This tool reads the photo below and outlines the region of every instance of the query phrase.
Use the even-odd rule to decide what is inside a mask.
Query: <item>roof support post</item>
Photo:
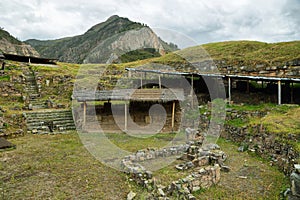
[[[228,99],[230,105],[231,103],[231,79],[232,78],[228,77]]]
[[[128,116],[128,112],[127,109],[128,111],[127,101],[125,101],[124,108],[124,130],[126,133],[128,126],[128,117],[127,114]]]
[[[194,78],[192,74],[191,79],[191,88],[190,92],[191,100],[191,106],[193,109],[194,105]]]
[[[172,127],[172,133],[174,131],[175,121],[175,109],[176,103],[177,102],[173,101],[172,108],[172,125],[171,123]]]
[[[83,117],[82,128],[84,131],[86,124],[86,119],[87,105],[86,101],[84,101],[83,104]]]
[[[159,81],[159,89],[161,89],[161,75],[159,73],[158,77]]]
[[[281,105],[281,82],[282,81],[278,80],[278,105]]]
[[[247,87],[247,94],[251,93],[250,92],[250,84],[248,79],[247,81],[247,85],[246,83]]]
[[[143,87],[143,73],[141,73],[140,85],[140,89],[144,88]]]
[[[294,93],[293,89],[294,85],[293,87],[293,82],[291,82],[290,94],[291,98],[291,102],[293,105],[294,102],[293,94],[294,96],[293,92]]]
[[[132,76],[131,72],[132,71],[128,70],[128,78],[131,78]]]

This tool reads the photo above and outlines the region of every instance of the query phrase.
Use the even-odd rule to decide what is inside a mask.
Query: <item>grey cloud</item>
[[[79,34],[83,33],[92,26],[105,20],[111,15],[116,14],[137,21],[147,24],[152,27],[156,27],[170,29],[187,35],[197,41],[197,43],[205,43],[217,41],[245,39],[260,40],[271,42],[299,39],[300,33],[300,0],[229,0],[225,1],[219,0],[212,1],[196,0],[166,0],[162,1],[156,0],[146,0],[142,1],[134,0],[92,0],[85,2],[77,0],[51,0],[53,1],[30,0],[21,2],[14,0],[1,0],[0,5],[1,16],[0,17],[1,25],[13,35],[24,40],[29,38],[50,39]],[[181,46],[186,46],[187,42]]]

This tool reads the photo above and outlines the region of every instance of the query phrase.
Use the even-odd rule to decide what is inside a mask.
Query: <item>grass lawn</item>
[[[78,136],[74,131],[68,134],[52,135],[30,135],[8,140],[18,146],[15,150],[0,152],[0,199],[125,199],[128,192],[132,190],[138,194],[136,199],[144,199],[147,193],[141,188],[130,182],[125,174],[105,166],[91,156],[83,146]],[[229,156],[227,163],[232,169],[230,173],[222,173],[221,181],[219,185],[196,193],[197,199],[277,199],[281,190],[285,189],[288,185],[288,179],[274,167],[269,166],[268,162],[247,153],[241,153],[237,152],[237,146],[220,138],[219,143],[222,148]],[[132,151],[157,144],[157,146],[164,145],[168,140],[172,139],[173,135],[168,136],[159,134],[157,137],[144,139],[128,137],[126,135],[110,134],[107,137],[120,147],[127,150]],[[167,167],[155,172],[154,175],[164,183],[185,176],[185,173],[178,173],[174,169],[174,165]]]

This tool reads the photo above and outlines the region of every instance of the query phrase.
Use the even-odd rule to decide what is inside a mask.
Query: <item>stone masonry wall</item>
[[[241,151],[248,150],[252,151],[263,157],[267,159],[271,159],[271,164],[278,166],[280,170],[289,175],[292,172],[294,164],[297,163],[300,157],[299,153],[291,144],[292,142],[296,142],[300,140],[299,135],[289,134],[285,136],[277,137],[275,133],[271,133],[266,130],[262,125],[240,126],[235,126],[225,123],[223,130],[221,134],[222,137],[228,139],[241,145]],[[257,117],[261,118],[267,114],[267,112],[257,111],[239,111],[230,109],[227,110],[226,121],[237,119],[243,120],[249,117]],[[209,123],[208,121],[210,113],[208,112],[201,116],[201,121],[200,126],[204,131],[207,127]]]
[[[135,154],[127,156],[122,160],[122,165],[124,169],[136,183],[147,189],[150,193],[147,199],[169,199],[169,197],[174,197],[177,199],[196,199],[191,193],[197,191],[203,188],[208,188],[218,183],[220,179],[220,171],[226,171],[231,170],[223,164],[227,157],[225,153],[221,151],[219,146],[215,144],[210,144],[202,146],[204,137],[199,136],[194,141],[190,141],[183,145],[169,147],[162,149],[154,149],[138,150]],[[195,168],[195,170],[189,175],[183,178],[174,181],[170,184],[166,186],[161,185],[156,183],[156,180],[153,176],[152,172],[145,169],[142,164],[144,161],[168,157],[174,155],[181,155],[181,159],[185,162],[174,167],[179,170],[185,170],[191,168]]]

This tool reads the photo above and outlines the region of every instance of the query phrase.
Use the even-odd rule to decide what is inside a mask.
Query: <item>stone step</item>
[[[57,110],[53,111],[33,112],[27,112],[26,114],[26,118],[27,130],[34,132],[32,133],[41,134],[48,134],[62,132],[68,130],[74,130],[77,128],[76,127],[73,120],[72,112],[69,110],[62,110],[56,111]],[[50,131],[49,126],[49,121],[53,121],[53,132]]]
[[[27,88],[31,88],[29,87],[36,88],[36,84],[34,83],[35,84],[26,83],[25,86]]]
[[[37,87],[25,87],[24,90],[28,90],[37,91]]]
[[[73,118],[69,118],[65,119],[56,119],[50,120],[44,119],[46,120],[39,120],[41,119],[37,120],[35,119],[27,120],[27,124],[31,126],[42,125],[47,123],[47,121],[52,121],[54,125],[66,123],[74,123]]]
[[[32,110],[37,110],[49,108],[46,106],[32,106]]]
[[[50,114],[52,113],[47,113],[45,114],[26,114],[26,118],[29,119],[38,119],[49,118],[47,119],[52,118],[56,118],[71,117],[73,116],[72,113],[56,113]]]
[[[28,94],[34,93],[38,93],[38,90],[35,88],[27,88],[29,89],[24,89],[25,91],[30,92],[32,92]]]
[[[34,134],[36,130],[39,134],[40,131],[43,131],[45,133],[51,133],[51,132],[48,126],[42,126],[38,127],[28,127],[27,129],[28,131],[32,131]],[[76,130],[76,129],[75,125],[70,125],[66,126],[56,126],[56,127],[54,126],[52,131],[54,132],[68,130]]]
[[[61,124],[53,125],[53,131],[58,130],[63,130],[61,129],[69,130],[73,130],[77,128],[75,127],[74,123],[70,123],[68,124]],[[41,125],[39,126],[27,126],[27,130],[31,131],[35,129],[36,130],[49,130],[49,126],[45,125]]]
[[[57,115],[64,114],[68,115],[70,114],[71,116],[72,112],[71,110],[66,110],[60,109],[62,110],[54,110],[40,111],[30,112],[26,112],[26,115],[29,116],[38,116],[53,115]]]
[[[57,121],[64,120],[68,120],[73,119],[72,115],[68,116],[47,116],[31,117],[27,117],[27,119],[25,119],[29,122],[42,121],[53,121],[53,120]]]
[[[46,101],[42,101],[38,99],[29,99],[30,103],[36,105],[46,105]]]
[[[72,114],[71,110],[54,110],[52,111],[47,111],[31,112],[27,112],[26,115],[28,117],[46,116],[55,116],[64,115],[68,115],[72,116]]]

